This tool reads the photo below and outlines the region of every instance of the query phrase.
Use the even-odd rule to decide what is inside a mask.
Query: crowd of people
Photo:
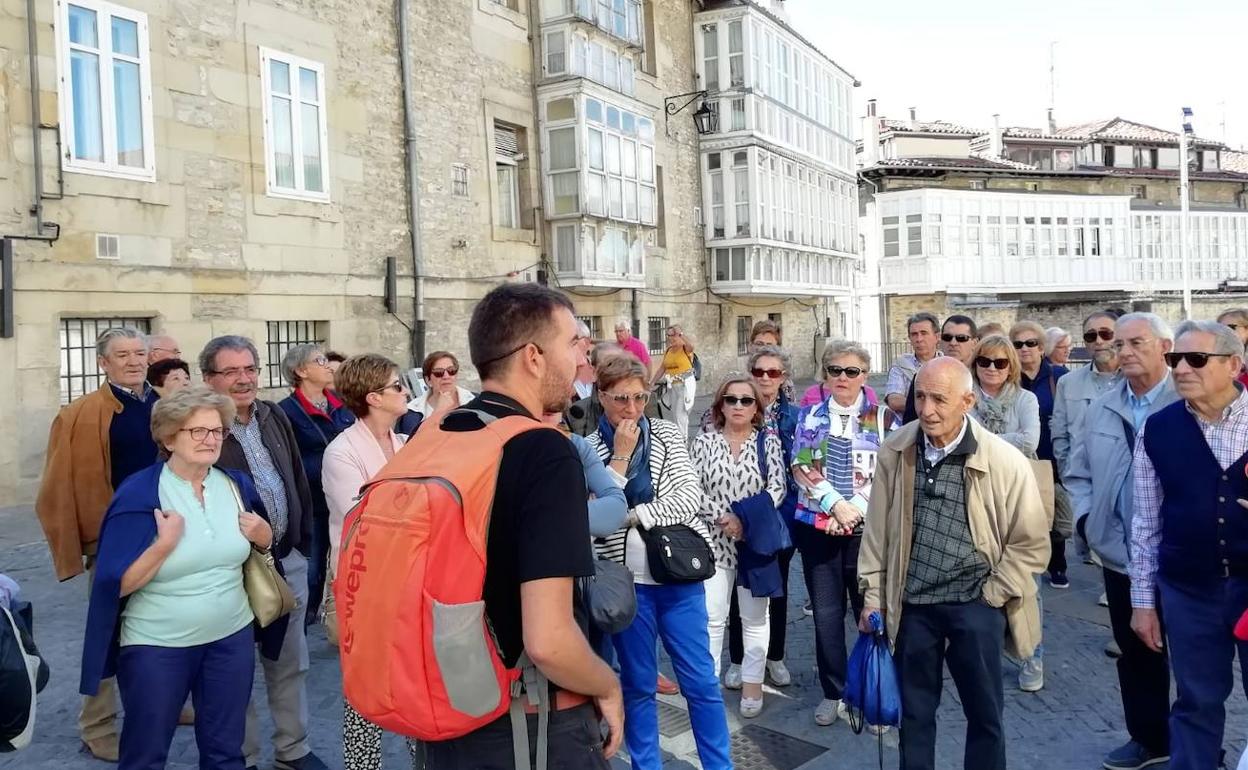
[[[88,753],[128,769],[164,767],[176,726],[193,723],[202,768],[251,770],[262,754],[252,683],[259,665],[273,726],[272,753],[278,770],[324,769],[308,742],[308,625],[321,622],[332,644],[340,639],[335,575],[349,558],[344,541],[372,480],[432,447],[442,433],[474,431],[501,419],[537,421],[503,443],[488,507],[487,563],[479,596],[500,667],[533,667],[550,686],[549,714],[517,712],[449,740],[409,740],[413,768],[468,768],[539,764],[602,768],[623,744],[635,768],[661,768],[658,694],[682,694],[703,768],[732,768],[724,689],[740,691],[737,710],[747,720],[765,711],[765,685],[784,688],[794,680],[785,662],[792,558],[799,554],[813,622],[820,697],[810,717],[825,728],[847,716],[848,621],[868,633],[873,612],[882,615],[896,665],[901,696],[900,753],[904,770],[935,768],[936,716],[947,666],[966,717],[965,767],[986,770],[1006,767],[1003,675],[1009,665],[1024,693],[1044,688],[1042,584],[1068,589],[1067,541],[1103,574],[1128,741],[1103,756],[1107,770],[1132,770],[1167,761],[1177,770],[1218,767],[1235,654],[1248,653],[1232,629],[1248,607],[1248,400],[1244,391],[1248,309],[1172,328],[1151,312],[1095,311],[1082,324],[1087,365],[1073,366],[1071,334],[1024,319],[1007,329],[962,315],[917,314],[906,321],[912,351],[890,364],[882,398],[867,384],[874,362],[865,345],[836,339],[821,353],[816,383],[798,396],[780,325],[764,320],[753,327],[743,368],[714,383],[712,405],[688,430],[700,365],[690,336],[671,326],[664,355],[654,361],[622,320],[612,341],[593,341],[565,295],[532,284],[495,288],[477,307],[469,327],[469,358],[482,383],[479,394],[460,386],[461,360],[450,350],[430,353],[412,383],[395,361],[372,352],[346,357],[314,344],[291,346],[279,364],[290,394],[277,403],[259,398],[262,361],[252,340],[231,334],[210,340],[197,355],[198,384],[175,339],[114,327],[96,340],[103,386],[65,407],[53,422],[37,509],[60,581],[88,574],[89,607],[82,655],[80,736]],[[342,744],[347,769],[380,769],[384,714],[344,697]],[[632,582],[631,624],[607,631],[585,607],[602,559]],[[278,620],[261,617],[245,574],[255,556],[267,561],[289,590]],[[659,642],[671,659],[674,682],[659,672]]]

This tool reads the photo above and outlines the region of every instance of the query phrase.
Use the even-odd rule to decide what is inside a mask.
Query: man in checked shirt
[[[1225,719],[1225,701],[1233,689],[1234,656],[1238,650],[1241,663],[1248,657],[1248,643],[1235,640],[1233,626],[1248,606],[1248,393],[1235,381],[1243,361],[1243,345],[1232,329],[1212,321],[1186,321],[1177,328],[1174,349],[1165,355],[1181,400],[1150,416],[1135,448],[1133,489],[1135,509],[1132,526],[1130,571],[1133,630],[1150,649],[1158,652],[1167,643],[1178,694],[1170,715],[1171,770],[1206,770],[1220,766]],[[1159,600],[1167,616],[1164,642],[1156,606]]]

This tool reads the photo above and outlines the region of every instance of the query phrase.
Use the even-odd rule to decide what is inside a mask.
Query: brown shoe
[[[193,706],[189,703],[184,705],[184,706],[180,713],[178,721],[178,725],[183,726],[193,726],[195,722],[195,712]]]
[[[659,674],[656,687],[658,693],[666,695],[677,695],[680,691],[677,684],[661,674]]]
[[[95,758],[106,762],[117,763],[119,759],[119,738],[117,734],[113,734],[91,739],[83,739],[83,750]]]

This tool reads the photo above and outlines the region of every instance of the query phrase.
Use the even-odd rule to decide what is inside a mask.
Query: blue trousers
[[[1233,635],[1233,626],[1248,607],[1248,578],[1236,577],[1191,583],[1170,580],[1158,575],[1157,584],[1166,619],[1165,632],[1177,695],[1170,714],[1170,770],[1206,770],[1219,766],[1225,725],[1225,702],[1234,688],[1234,659],[1237,651],[1241,667],[1248,666],[1248,643],[1237,641]],[[1248,696],[1248,680],[1240,683]]]
[[[703,584],[636,585],[637,614],[630,628],[612,638],[619,661],[625,711],[625,738],[633,770],[661,770],[656,687],[658,672],[657,641],[660,637],[672,660],[677,681],[686,700],[699,757],[704,770],[731,770],[732,762],[729,755],[730,739],[722,696],[709,648],[708,618]]]
[[[183,648],[136,645],[122,647],[119,653],[117,679],[125,715],[120,741],[119,770],[163,770],[180,713],[189,692],[196,711],[195,730],[201,770],[245,770],[243,743],[246,711],[251,692],[256,658],[253,627],[249,625],[236,633],[211,643]]]

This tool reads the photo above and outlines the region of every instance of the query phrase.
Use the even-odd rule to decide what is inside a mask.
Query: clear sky
[[[904,119],[915,106],[920,120],[944,119],[983,128],[991,127],[993,113],[1000,113],[1003,125],[1044,126],[1050,91],[1050,44],[1056,41],[1056,117],[1059,126],[1117,116],[1177,131],[1181,106],[1193,108],[1196,134],[1248,149],[1248,0],[889,0],[785,0],[792,25],[863,83],[855,92],[855,115],[863,116],[867,99],[876,98],[881,116]]]

